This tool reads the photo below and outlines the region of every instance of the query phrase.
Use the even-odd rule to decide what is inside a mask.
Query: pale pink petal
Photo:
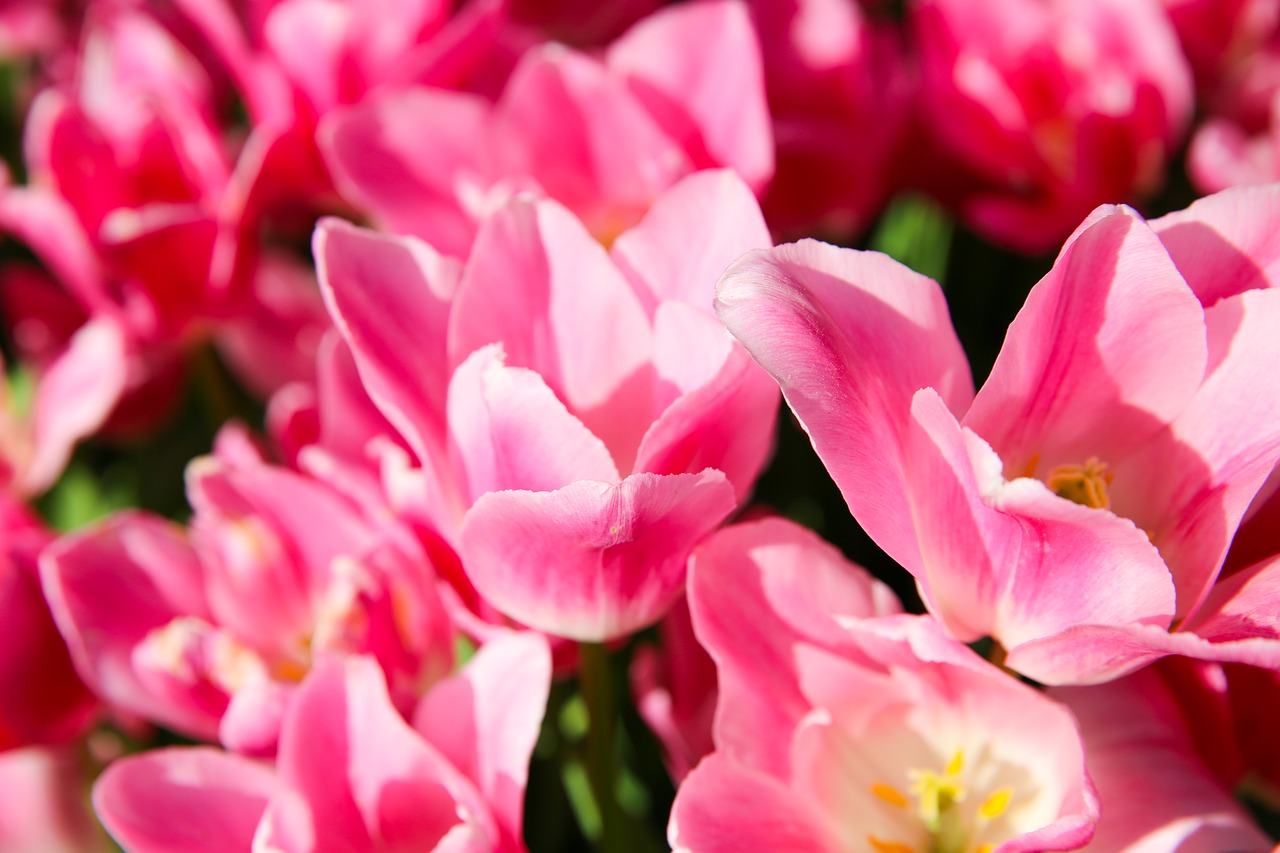
[[[786,853],[836,853],[843,849],[836,840],[827,835],[821,816],[814,813],[809,804],[781,781],[738,764],[724,754],[715,754],[702,761],[680,786],[668,827],[668,840],[676,853],[736,853],[748,848]]]
[[[671,381],[680,392],[647,429],[637,454],[634,470],[663,474],[701,470],[708,467],[722,471],[731,481],[740,502],[744,502],[772,452],[779,393],[777,384],[751,358],[747,352],[728,337],[719,322],[679,303],[660,304],[655,320],[655,365],[660,377]],[[713,351],[706,356],[692,351],[698,343]],[[708,367],[718,367],[711,376],[688,375],[705,372]]]
[[[445,441],[444,407],[449,377],[445,344],[450,305],[459,272],[457,262],[439,255],[417,239],[387,237],[328,218],[317,227],[313,242],[319,280],[327,303],[352,352],[369,396],[426,463],[442,454]]]
[[[1201,660],[1228,663],[1241,663],[1273,670],[1280,669],[1280,641],[1273,630],[1268,637],[1252,633],[1237,639],[1226,639],[1216,642],[1188,631],[1171,632],[1154,625],[1086,625],[1070,628],[1055,636],[1031,641],[1011,649],[1006,660],[1007,666],[1046,684],[1094,684],[1121,677],[1167,655],[1180,655]],[[1238,627],[1243,620],[1227,620],[1213,627],[1221,629]]]
[[[1000,475],[1000,461],[978,437],[960,427],[935,393],[927,389],[918,393],[912,408],[915,427],[908,464],[909,496],[922,560],[921,587],[926,600],[953,633],[965,641],[991,634],[1008,648],[1080,624],[1151,623],[1167,627],[1173,613],[1173,587],[1166,567],[1144,533],[1126,519],[1059,498],[1037,481],[1024,478],[1005,483]]]
[[[111,413],[125,390],[127,367],[126,345],[122,332],[113,321],[97,320],[84,325],[72,338],[68,347],[41,376],[36,388],[33,412],[34,456],[22,475],[22,486],[28,493],[35,494],[47,489],[62,471],[76,443],[97,430]]]
[[[1265,184],[1275,181],[1280,174],[1270,133],[1261,137],[1248,134],[1240,125],[1229,119],[1208,116],[1195,132],[1187,151],[1187,172],[1194,186],[1203,192],[1218,192],[1237,185]]]
[[[439,252],[465,258],[478,225],[463,203],[464,190],[485,191],[489,180],[484,155],[489,104],[472,94],[435,89],[411,88],[382,94],[326,115],[317,132],[317,142],[340,192],[360,209],[367,211],[382,230],[421,237]]]
[[[632,92],[643,102],[664,129],[688,151],[696,167],[725,166],[734,169],[755,192],[763,189],[774,172],[774,148],[771,122],[764,89],[764,72],[760,48],[746,3],[735,0],[700,0],[662,10],[646,17],[610,46],[605,59],[610,69],[624,75]]]
[[[1187,621],[1182,628],[1216,643],[1231,642],[1253,638],[1259,638],[1280,641],[1280,557],[1271,557],[1217,582],[1196,615]]]
[[[554,635],[595,642],[624,636],[659,619],[683,589],[686,559],[691,548],[725,518],[734,507],[733,488],[719,471],[707,470],[700,473],[672,475],[635,474],[617,484],[581,480],[554,492],[494,492],[480,498],[467,514],[461,533],[460,554],[469,577],[486,600],[499,610],[525,624]]]
[[[495,109],[492,132],[497,143],[497,167],[505,174],[530,176],[551,196],[575,212],[592,233],[607,241],[635,223],[661,192],[693,168],[685,153],[620,79],[595,60],[553,42],[527,52],[514,71]]]
[[[1220,301],[1206,312],[1210,345],[1210,368],[1198,393],[1168,431],[1117,474],[1116,507],[1149,531],[1173,573],[1178,591],[1178,615],[1189,616],[1201,601],[1221,565],[1235,531],[1254,496],[1272,472],[1280,455],[1280,375],[1269,367],[1280,362],[1280,338],[1274,333],[1280,320],[1280,290],[1249,291]],[[1121,505],[1122,498],[1133,506]]]
[[[167,853],[178,850],[205,853],[250,849],[256,828],[278,783],[269,765],[208,748],[169,748],[122,759],[109,766],[93,787],[93,803],[96,812],[115,839],[131,853]]]
[[[488,492],[506,489],[553,490],[579,480],[619,481],[620,475],[605,445],[565,408],[538,373],[522,368],[505,366],[500,348],[492,346],[478,349],[455,372],[450,387],[448,414],[453,445],[473,501]]]
[[[1085,772],[1083,752],[1074,720],[1065,708],[997,670],[943,633],[936,621],[927,617],[903,616],[888,619],[850,620],[850,640],[866,659],[803,645],[794,650],[796,674],[817,712],[804,719],[792,739],[792,787],[832,817],[845,835],[845,849],[858,846],[868,834],[891,838],[897,821],[882,821],[886,812],[871,786],[906,775],[907,768],[935,762],[937,753],[965,745],[965,765],[986,772],[968,776],[977,787],[998,788],[991,776],[1002,777],[1014,802],[1021,800],[1020,831],[1001,847],[1022,853],[1076,849],[1091,836],[1099,812],[1095,792]],[[859,811],[860,799],[874,810],[861,823],[842,821],[843,812]]]
[[[1079,722],[1088,756],[1089,771],[1102,803],[1102,815],[1092,842],[1083,850],[1099,853],[1216,853],[1227,850],[1269,851],[1272,845],[1196,755],[1184,719],[1157,677],[1149,670],[1104,686],[1054,689],[1050,694],[1070,707]]]
[[[517,847],[522,834],[523,808],[530,758],[539,736],[551,680],[551,655],[545,638],[531,632],[498,637],[484,644],[458,676],[434,686],[419,706],[412,720],[415,728],[473,782],[492,809],[508,844]]]
[[[219,720],[218,739],[225,747],[240,754],[265,757],[274,756],[282,723],[293,687],[265,678],[255,678],[238,687]]]
[[[658,197],[641,222],[618,237],[611,250],[614,262],[630,277],[650,313],[662,300],[676,300],[710,310],[715,296],[715,285],[730,263],[749,250],[767,248],[773,244],[769,231],[752,192],[735,172],[724,170],[703,170],[685,178]]]
[[[1162,241],[1181,273],[1206,308],[1225,297],[1253,289],[1280,286],[1280,194],[1280,185],[1267,184],[1229,189],[1194,202],[1187,208],[1151,221],[1150,225]]]
[[[840,620],[897,613],[899,606],[891,591],[809,530],[781,518],[731,526],[711,536],[696,549],[690,561],[689,602],[696,634],[716,662],[721,697],[715,716],[716,745],[739,761],[780,776],[787,775],[788,745],[784,739],[758,736],[760,732],[789,732],[810,708],[796,680],[790,649],[795,642],[841,643],[845,635]]]
[[[658,415],[682,395],[690,393],[710,383],[732,357],[735,348],[731,337],[715,317],[688,303],[674,300],[664,300],[655,306],[652,317],[654,345],[653,362],[656,382],[652,411]]]
[[[952,329],[943,294],[936,284],[881,254],[840,249],[813,241],[803,241],[763,252],[753,252],[733,264],[718,285],[717,311],[722,320],[778,383],[859,522],[883,549],[905,566],[920,562],[903,488],[903,434],[913,393],[924,386],[936,387],[954,411],[964,411],[972,397],[972,382],[964,354]]]
[[[1061,464],[1081,464],[1091,456],[1113,464],[1165,426],[1187,403],[1203,378],[1206,361],[1202,309],[1154,233],[1128,208],[1099,209],[1063,250],[1050,273],[1036,285],[1010,327],[1001,354],[963,422],[988,441],[1008,466],[1008,476],[1041,475]]]
[[[614,400],[620,386],[650,361],[652,347],[647,318],[629,284],[612,263],[604,249],[569,211],[555,202],[524,197],[509,203],[484,223],[458,289],[449,328],[449,360],[455,366],[481,346],[501,342],[510,365],[535,369],[578,416],[603,408],[612,413],[622,401]]]

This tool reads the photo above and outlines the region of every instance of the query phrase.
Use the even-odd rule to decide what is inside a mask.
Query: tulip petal
[[[359,208],[368,211],[381,230],[421,237],[440,253],[465,258],[478,225],[464,207],[458,191],[471,184],[476,191],[487,190],[482,152],[490,106],[480,96],[439,89],[412,88],[378,95],[326,115],[317,132],[317,142],[339,190]]]
[[[98,525],[65,537],[46,548],[41,557],[41,579],[50,610],[82,678],[100,697],[138,714],[208,738],[216,736],[216,718],[192,696],[189,702],[175,702],[156,694],[135,666],[134,651],[150,634],[180,616],[205,617],[202,570],[194,552],[179,529],[168,521],[138,512],[124,512]]]
[[[313,243],[320,285],[330,311],[349,346],[370,397],[427,465],[440,458],[445,444],[446,427],[443,417],[449,374],[444,343],[451,301],[459,273],[459,266],[416,239],[387,237],[328,218],[317,227]]]
[[[135,853],[165,853],[177,850],[205,853],[251,849],[256,828],[278,784],[270,767],[257,761],[207,748],[169,748],[125,758],[111,764],[94,785],[93,802],[96,813],[113,836],[124,848]]]
[[[680,392],[646,430],[637,454],[634,470],[663,474],[682,473],[710,467],[722,471],[734,486],[739,502],[744,502],[772,451],[779,394],[778,385],[751,358],[745,349],[731,340],[717,321],[681,303],[667,302],[659,305],[655,320],[656,367],[659,375]],[[693,375],[713,365],[718,367],[710,377]]]
[[[967,362],[952,328],[943,296],[937,284],[879,253],[852,251],[807,240],[762,252],[752,252],[733,264],[718,284],[717,313],[733,333],[776,380],[857,519],[879,545],[907,568],[920,563],[903,486],[903,438],[912,394],[921,387],[934,386],[957,412],[966,409],[973,395]]]
[[[676,853],[735,853],[742,850],[744,839],[749,839],[753,848],[781,853],[837,853],[844,848],[826,833],[821,816],[814,813],[806,802],[782,782],[738,765],[728,757],[717,754],[704,759],[684,780],[673,808],[668,830],[668,840]]]
[[[1149,532],[1173,574],[1178,593],[1178,616],[1190,616],[1210,589],[1245,511],[1280,459],[1280,374],[1273,366],[1280,363],[1280,289],[1250,291],[1221,300],[1207,311],[1211,365],[1197,394],[1170,427],[1116,472],[1113,491],[1115,508]]]
[[[1216,853],[1227,850],[1268,850],[1271,844],[1198,758],[1177,705],[1154,674],[1147,670],[1122,681],[1091,688],[1058,688],[1050,695],[1067,704],[1078,719],[1088,757],[1089,771],[1104,807],[1092,842],[1085,851],[1147,853],[1175,850],[1179,853]]]
[[[448,414],[453,445],[470,488],[472,502],[488,492],[510,489],[550,491],[578,480],[593,479],[615,482],[621,479],[607,448],[557,398],[538,373],[523,368],[506,366],[500,346],[488,346],[475,351],[455,372],[450,387]]]
[[[1008,648],[1082,624],[1169,623],[1174,607],[1172,584],[1167,568],[1145,534],[1126,519],[1059,498],[1037,481],[1023,478],[1005,484],[999,472],[999,459],[973,433],[961,429],[935,392],[927,389],[917,393],[912,409],[916,424],[909,463],[910,499],[923,561],[922,592],[937,616],[961,639],[972,640],[989,633]]]
[[[718,749],[730,753],[735,760],[781,777],[788,773],[789,745],[776,738],[759,738],[759,732],[783,732],[792,730],[810,708],[796,678],[791,648],[801,640],[838,645],[846,639],[841,619],[889,615],[901,609],[892,592],[807,528],[782,519],[773,518],[729,527],[712,535],[695,550],[690,561],[689,602],[696,634],[716,663],[721,698],[716,709],[715,734]]]
[[[610,69],[625,75],[630,88],[672,136],[693,154],[695,167],[726,166],[737,172],[754,191],[762,190],[774,172],[774,143],[768,105],[765,98],[763,61],[747,4],[732,0],[703,0],[657,11],[643,19],[609,47],[606,62]]]
[[[650,313],[662,300],[677,300],[704,309],[712,308],[716,284],[730,263],[749,250],[769,248],[773,241],[753,194],[736,173],[726,170],[703,170],[685,178],[658,197],[641,222],[618,237],[611,250],[613,260],[631,279]]]
[[[460,770],[470,778],[491,807],[509,843],[518,846],[522,831],[523,807],[530,759],[541,729],[552,674],[550,650],[544,638],[531,632],[498,637],[484,644],[458,676],[434,686],[416,710],[413,726]]]
[[[1266,184],[1233,188],[1195,201],[1187,208],[1151,221],[1150,225],[1165,246],[1181,273],[1203,304],[1208,307],[1222,299],[1248,290],[1280,286],[1280,185]]]
[[[34,454],[29,466],[22,472],[22,486],[28,493],[35,494],[49,488],[65,466],[76,442],[97,430],[111,413],[125,390],[127,374],[125,342],[121,330],[110,320],[94,320],[82,327],[73,337],[68,347],[50,366],[38,382],[33,412]]]
[[[594,59],[558,44],[546,44],[526,52],[512,74],[494,112],[493,136],[498,141],[497,164],[504,174],[530,176],[539,186],[578,215],[592,233],[607,241],[634,223],[662,191],[693,168],[688,157],[619,78]]]
[[[1091,456],[1113,464],[1160,430],[1181,411],[1201,383],[1207,360],[1203,311],[1153,232],[1131,210],[1102,208],[1078,231],[1050,271],[1033,289],[1010,329],[992,372],[963,422],[989,442],[1012,472],[1039,476],[1061,464],[1081,464]]]
[[[318,666],[299,689],[281,734],[278,764],[280,780],[304,799],[319,845],[316,850],[373,849],[381,843],[392,849],[430,849],[458,823],[464,803],[474,820],[483,821],[486,813],[469,782],[407,724],[391,704],[382,672],[371,658],[330,659]]]
[[[700,473],[672,475],[634,474],[617,484],[580,480],[554,492],[492,492],[481,497],[468,512],[461,531],[460,552],[469,577],[484,597],[499,610],[525,624],[551,634],[586,641],[602,641],[626,635],[659,619],[683,589],[686,559],[691,548],[731,512],[735,504],[732,487],[721,473],[710,469]]]
[[[609,401],[621,384],[652,358],[648,321],[634,293],[605,251],[570,212],[554,201],[520,198],[510,203],[484,223],[456,296],[449,331],[449,356],[455,365],[484,345],[502,343],[509,365],[537,370],[571,410],[583,414]]]

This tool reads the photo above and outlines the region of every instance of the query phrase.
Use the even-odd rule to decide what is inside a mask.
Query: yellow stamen
[[[963,768],[964,762],[963,752],[958,750],[952,759],[948,764],[944,770],[944,774],[948,776],[957,776]]]
[[[917,795],[919,815],[927,830],[935,835],[940,832],[943,819],[951,810],[954,804],[964,799],[965,794],[963,786],[958,779],[947,775],[940,775],[933,771],[924,770],[910,772],[915,780],[911,786],[910,791]]]
[[[876,853],[917,853],[917,851],[907,845],[895,842],[887,842],[879,839],[872,835],[867,835],[867,841]]]
[[[1012,794],[1012,789],[1007,786],[998,790],[988,797],[980,807],[979,812],[985,819],[992,820],[1003,814],[1008,808]]]
[[[906,794],[893,786],[882,783],[876,783],[871,786],[871,792],[880,799],[899,808],[905,809],[909,807],[910,802]]]
[[[1062,465],[1052,470],[1046,482],[1049,488],[1060,496],[1077,503],[1094,508],[1110,509],[1108,486],[1112,481],[1114,474],[1108,470],[1107,464],[1096,457],[1090,457],[1081,465]]]

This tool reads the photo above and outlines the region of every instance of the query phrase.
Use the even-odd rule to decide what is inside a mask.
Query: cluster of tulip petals
[[[0,3],[0,347],[0,853],[310,851],[805,853],[1280,853],[1280,182],[1280,15],[1275,0],[554,0],[28,0]]]

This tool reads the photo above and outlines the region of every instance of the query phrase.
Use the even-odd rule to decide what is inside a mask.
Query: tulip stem
[[[615,790],[618,777],[617,717],[610,674],[610,652],[602,644],[582,643],[579,647],[579,681],[581,693],[588,712],[589,726],[586,737],[586,766],[590,787],[600,815],[601,827],[598,850],[614,851],[627,849],[624,818]]]

